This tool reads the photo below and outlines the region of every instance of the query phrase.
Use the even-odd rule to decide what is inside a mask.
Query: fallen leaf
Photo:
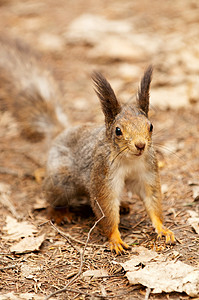
[[[197,180],[189,180],[188,183],[190,186],[197,185],[199,185],[199,181]]]
[[[128,40],[121,36],[105,36],[101,42],[99,44],[89,51],[89,57],[90,57],[95,60],[106,61],[113,60],[117,60],[117,59],[125,61],[126,60],[137,60],[144,55],[145,51],[142,47],[136,44],[131,40],[130,39]]]
[[[164,194],[168,192],[169,188],[170,187],[166,184],[162,184],[161,186],[161,190],[162,194]]]
[[[198,201],[199,199],[199,183],[196,179],[195,181],[190,180],[189,182],[188,180],[188,184],[192,187],[192,190],[194,201]]]
[[[28,262],[26,265],[25,261],[21,266],[21,270],[20,274],[22,278],[27,278],[31,275],[35,275],[36,273],[44,271],[43,270],[43,265],[37,265],[32,262]]]
[[[120,263],[123,268],[127,271],[126,275],[131,285],[139,284],[143,284],[142,285],[152,289],[152,293],[173,292],[184,292],[193,297],[199,295],[199,268],[195,268],[184,263],[180,261],[176,261],[168,260],[168,257],[166,257],[153,251],[140,246],[134,249],[131,259],[124,263]]]
[[[102,62],[117,59],[124,61],[129,59],[139,61],[144,56],[151,54],[158,50],[160,46],[160,41],[154,33],[149,36],[143,33],[139,33],[134,30],[132,23],[126,20],[110,20],[98,15],[87,14],[83,14],[76,19],[69,25],[68,29],[64,35],[68,42],[77,44],[78,43],[88,44],[93,47],[88,52],[88,56],[92,59]]]
[[[17,240],[21,238],[31,236],[38,231],[37,228],[33,225],[25,221],[19,222],[14,218],[10,216],[7,216],[6,221],[6,225],[2,228],[7,231],[8,235],[3,237],[5,239],[13,240]]]
[[[61,51],[63,49],[64,45],[64,41],[60,35],[56,35],[51,33],[41,33],[38,38],[39,46],[40,44],[41,49],[51,51]]]
[[[82,14],[84,15],[81,15],[77,18],[70,24],[66,33],[65,32],[65,36],[69,42],[78,42],[82,41],[86,42],[90,44],[94,44],[99,43],[101,37],[104,36],[103,37],[111,34],[120,35],[127,34],[131,32],[132,28],[132,24],[131,24],[127,21],[119,21],[109,20],[99,15],[86,14]]]
[[[192,226],[197,234],[199,234],[199,218],[198,214],[194,211],[190,211],[189,209],[190,219],[189,217],[187,221],[188,223],[188,224]]]
[[[26,237],[16,244],[12,246],[11,246],[10,250],[11,252],[20,253],[28,253],[34,251],[38,251],[41,245],[45,239],[45,235],[43,233],[43,235],[36,237],[30,236]]]
[[[119,77],[124,79],[124,80],[128,82],[128,81],[132,82],[132,80],[134,77],[137,81],[137,76],[139,73],[140,75],[142,71],[139,66],[128,64],[130,63],[121,63],[118,67]]]
[[[151,105],[153,106],[157,106],[164,109],[169,107],[170,108],[176,109],[180,107],[185,107],[189,105],[189,101],[186,91],[187,93],[187,88],[185,84],[180,84],[182,85],[172,86],[168,86],[165,88],[160,87],[152,89],[151,94]],[[165,91],[166,88],[166,93]]]
[[[0,300],[32,300],[30,299],[39,300],[45,300],[46,298],[46,296],[40,295],[32,293],[23,293],[19,294],[12,292],[5,294],[1,294],[0,296]],[[51,297],[52,300],[56,298],[52,297]]]
[[[199,200],[199,185],[195,185],[197,186],[193,186],[192,189],[194,201],[195,201]]]
[[[11,212],[14,217],[19,218],[19,214],[17,213],[15,208],[12,202],[11,201],[10,197],[11,193],[11,186],[8,184],[1,182],[0,183],[0,201],[4,207],[5,207]]]
[[[85,271],[82,275],[84,276],[82,277],[94,277],[96,278],[101,277],[108,276],[108,274],[107,270],[103,269],[98,269],[96,270],[89,270]]]
[[[48,205],[45,199],[38,198],[37,197],[33,206],[34,211],[35,210],[39,210],[46,209]]]

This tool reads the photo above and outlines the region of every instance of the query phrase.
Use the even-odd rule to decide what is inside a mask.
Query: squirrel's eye
[[[149,131],[152,132],[153,130],[153,124],[150,124]]]
[[[118,127],[117,126],[115,132],[117,136],[121,136],[122,134],[122,132],[120,128]]]

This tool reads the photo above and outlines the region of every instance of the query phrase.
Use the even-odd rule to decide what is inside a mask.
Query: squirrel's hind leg
[[[50,204],[50,208],[48,210],[48,216],[52,219],[58,224],[61,224],[65,220],[70,223],[73,218],[72,214],[69,209],[72,203],[74,207],[77,201],[78,201],[77,196],[78,188],[74,180],[72,175],[66,169],[61,171],[54,174],[50,175],[46,177],[43,183],[43,188],[46,198],[47,202]]]
[[[73,215],[70,211],[68,206],[64,207],[55,207],[49,206],[47,209],[47,218],[51,220],[57,224],[58,225],[62,225],[67,222],[67,223],[71,224],[73,219]]]

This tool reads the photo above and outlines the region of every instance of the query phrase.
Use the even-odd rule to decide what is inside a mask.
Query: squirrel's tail
[[[52,138],[58,134],[67,124],[67,118],[60,103],[63,101],[63,94],[60,87],[51,72],[45,66],[38,54],[34,53],[27,45],[18,40],[6,39],[0,36],[0,110],[10,110],[17,121],[20,127],[23,137],[24,137],[32,141],[40,141],[45,137]]]

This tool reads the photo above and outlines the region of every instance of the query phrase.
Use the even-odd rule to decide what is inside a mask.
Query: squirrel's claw
[[[166,228],[164,229],[162,228],[161,232],[158,233],[158,238],[162,238],[160,237],[165,236],[166,238],[166,244],[173,244],[171,245],[175,244],[176,240],[175,239],[174,233],[170,230]]]
[[[120,243],[116,243],[110,242],[110,246],[111,252],[115,252],[118,255],[125,254],[126,250],[127,250],[131,247],[125,243],[122,240]]]
[[[154,226],[158,235],[158,238],[162,238],[160,237],[165,236],[166,238],[166,244],[175,244],[176,240],[175,239],[174,233],[170,230],[169,229],[164,227],[161,220],[160,221],[160,217],[153,213],[151,213],[151,219]]]
[[[130,249],[130,246],[123,241],[122,240],[120,236],[119,230],[117,228],[111,235],[109,239],[110,247],[111,251],[116,253],[118,255],[124,254],[127,251],[124,251]]]

